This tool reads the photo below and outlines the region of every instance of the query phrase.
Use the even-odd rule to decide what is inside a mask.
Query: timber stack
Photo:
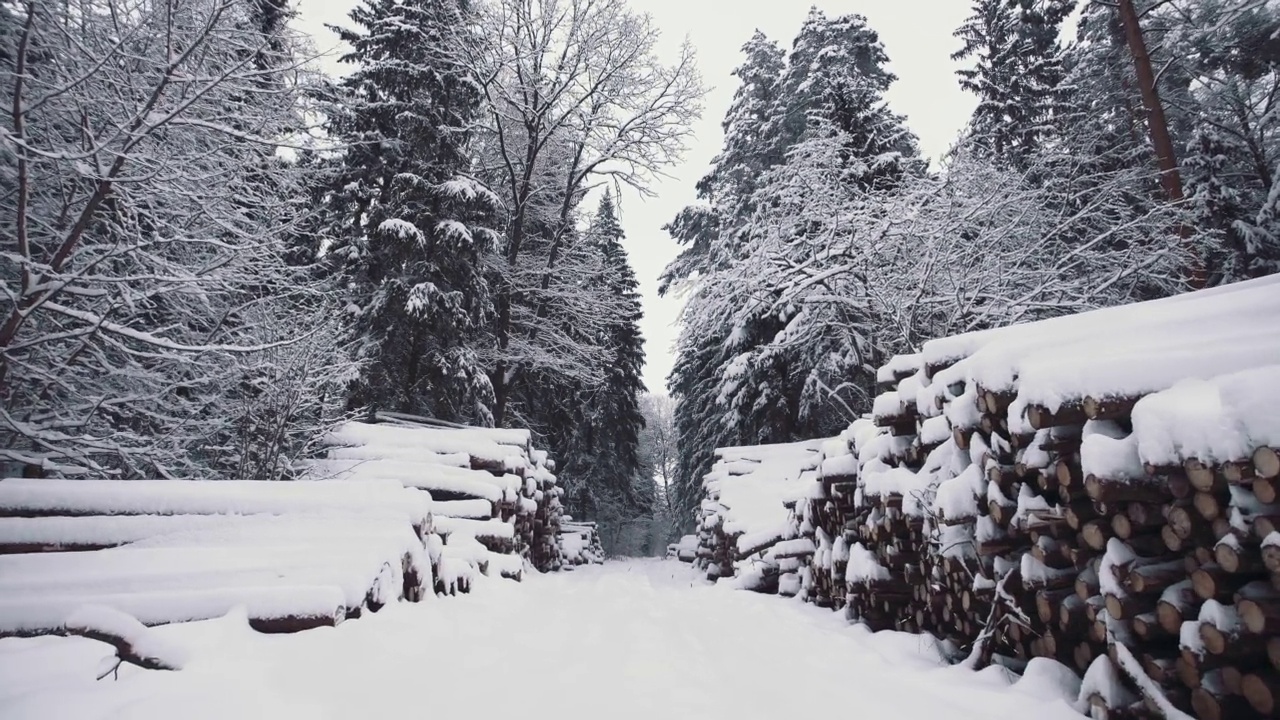
[[[380,413],[377,423],[351,422],[334,429],[323,441],[329,447],[326,458],[308,464],[312,477],[354,481],[391,478],[410,488],[426,491],[432,498],[437,530],[443,541],[441,557],[452,571],[469,572],[464,567],[485,574],[521,579],[526,562],[542,572],[561,567],[559,527],[563,513],[553,462],[545,451],[534,448],[529,430],[442,426],[427,418]],[[440,572],[441,591],[449,582],[450,572]]]
[[[995,662],[1017,670],[1033,658],[1051,658],[1083,674],[1080,709],[1107,717],[1280,718],[1280,412],[1280,279],[1266,278],[1171,298],[930,341],[917,353],[895,357],[878,372],[882,388],[870,416],[855,422],[839,439],[824,443],[816,476],[798,488],[790,525],[816,546],[806,570],[802,596],[873,627],[933,634],[954,657],[976,667]]]
[[[532,447],[528,431],[430,426],[397,415],[377,423],[347,423],[326,435],[327,457],[302,464],[303,479],[293,482],[250,481],[12,479],[0,481],[0,635],[78,634],[113,643],[122,662],[150,663],[136,653],[150,626],[216,618],[243,606],[250,626],[262,632],[294,632],[348,621],[398,601],[417,602],[431,595],[468,592],[479,574],[521,579],[528,567],[550,571],[562,567],[560,490],[548,454]]]
[[[791,509],[800,498],[797,494],[815,474],[820,455],[820,440],[799,443],[719,448],[715,452],[716,463],[704,479],[705,498],[699,507],[696,564],[711,580],[738,575],[744,588],[795,595],[802,587],[802,572],[814,550],[812,540],[801,537]]]
[[[596,523],[589,521],[574,521],[570,516],[565,516],[560,525],[560,545],[563,566],[568,570],[576,566],[591,564],[603,564],[605,556]]]
[[[434,581],[431,547],[432,521],[430,498],[391,481],[366,483],[233,481],[12,479],[0,481],[0,635],[83,634],[110,630],[70,622],[74,615],[85,621],[124,613],[145,626],[210,619],[246,607],[248,624],[262,632],[292,632],[344,622],[397,601],[419,601],[431,593]],[[106,608],[112,612],[79,612],[87,607]]]

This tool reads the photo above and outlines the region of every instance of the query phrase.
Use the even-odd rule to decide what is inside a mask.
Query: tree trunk
[[[1184,197],[1176,154],[1162,103],[1159,96],[1155,77],[1133,0],[1118,0],[1118,7],[1128,46],[1134,61],[1135,72],[1146,112],[1149,136],[1157,156],[1157,164],[1160,171],[1160,182],[1167,199],[1172,203],[1181,203]],[[1187,278],[1194,290],[1205,286],[1204,269],[1199,259],[1195,258],[1188,269]],[[1179,224],[1178,234],[1184,244],[1189,240],[1191,228],[1185,224]]]

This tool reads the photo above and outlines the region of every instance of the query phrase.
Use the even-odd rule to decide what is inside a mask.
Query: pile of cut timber
[[[432,525],[430,498],[389,481],[359,485],[331,482],[40,480],[0,480],[0,636],[76,633],[67,620],[78,613],[84,619],[125,614],[148,626],[220,617],[239,605],[247,608],[250,625],[262,632],[290,632],[335,624],[399,600],[417,601],[430,591],[434,577],[426,541]],[[107,608],[103,611],[79,613],[84,607]]]
[[[521,579],[526,561],[540,571],[555,570],[562,564],[559,527],[563,512],[553,463],[546,452],[533,448],[528,430],[436,426],[414,421],[410,416],[394,415],[375,423],[350,422],[326,436],[327,459],[311,462],[311,476],[349,481],[394,479],[405,487],[427,491],[434,500],[435,530],[443,539],[437,589],[444,593],[468,587],[467,573],[477,572]]]
[[[1169,717],[1184,712],[1203,718],[1280,717],[1280,387],[1280,278],[1266,278],[1171,298],[930,341],[916,354],[896,357],[879,371],[883,389],[869,418],[856,422],[838,441],[826,444],[807,498],[795,504],[791,525],[815,545],[802,591],[808,599],[841,608],[870,627],[932,633],[974,666],[993,662],[1016,668],[1032,657],[1053,658],[1086,674],[1080,706],[1111,717]]]
[[[589,564],[602,564],[605,558],[596,523],[587,521],[574,521],[568,516],[563,516],[560,527],[560,543],[563,556],[563,563],[567,567]]]
[[[676,559],[682,562],[692,563],[696,560],[699,543],[698,535],[685,535],[676,543],[672,543],[668,545],[667,552],[668,557]]]
[[[755,590],[793,595],[799,591],[802,580],[800,571],[814,551],[813,543],[799,537],[789,510],[812,481],[819,461],[821,441],[808,441],[799,443],[720,448],[715,451],[715,464],[702,481],[706,496],[701,504],[697,520],[698,536],[697,563],[712,581],[721,577],[742,576],[742,586]]]

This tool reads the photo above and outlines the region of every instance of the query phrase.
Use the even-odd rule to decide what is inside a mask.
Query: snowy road
[[[1012,687],[997,668],[980,674],[938,666],[921,653],[918,638],[896,633],[871,634],[843,624],[835,614],[793,602],[700,584],[686,565],[648,560],[532,578],[524,583],[484,582],[473,595],[390,607],[373,617],[295,636],[257,636],[230,618],[164,629],[168,636],[191,647],[192,659],[181,673],[122,670],[119,681],[91,679],[106,647],[86,640],[50,638],[0,640],[0,718],[304,718],[308,720],[407,717],[491,719],[532,718],[581,719],[782,718],[804,709],[872,718],[974,720],[1080,720],[1042,681],[1029,679]]]

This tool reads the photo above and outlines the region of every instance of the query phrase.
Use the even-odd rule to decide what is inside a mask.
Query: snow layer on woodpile
[[[917,371],[922,367],[923,359],[920,354],[907,354],[893,356],[888,362],[877,370],[877,383],[890,383],[894,381],[895,376]]]
[[[309,471],[313,476],[343,481],[395,480],[405,487],[469,495],[473,498],[497,502],[516,492],[523,483],[516,475],[496,476],[486,471],[420,462],[393,460],[372,460],[364,461],[321,459],[309,463]]]
[[[461,453],[492,463],[501,464],[510,472],[519,472],[529,466],[527,437],[521,445],[499,443],[486,435],[487,430],[478,428],[458,429],[442,429],[414,426],[349,422],[329,433],[324,440],[325,444],[336,447],[355,446],[397,447],[423,450],[442,455]],[[528,431],[510,431],[523,433]]]
[[[470,536],[474,538],[484,537],[488,538],[511,539],[515,536],[513,525],[496,518],[481,520],[452,517],[437,517],[435,523],[435,529],[444,536],[451,537],[456,534]]]
[[[1036,656],[1029,661],[1022,675],[1014,684],[1014,689],[1027,695],[1044,699],[1055,698],[1067,703],[1074,703],[1080,695],[1081,679],[1074,670],[1053,659]]]
[[[1115,480],[1130,480],[1145,477],[1145,471],[1139,452],[1139,438],[1136,434],[1117,440],[1100,433],[1095,433],[1084,438],[1080,450],[1082,471],[1087,476],[1091,475],[1101,478]]]
[[[881,565],[874,554],[859,542],[852,545],[849,549],[849,557],[846,569],[846,582],[850,584],[867,583],[878,580],[887,580],[891,577],[888,569]]]
[[[361,483],[321,481],[301,482],[134,480],[129,481],[97,480],[8,479],[0,482],[0,506],[25,513],[68,515],[151,515],[276,514],[378,511],[397,515],[416,525],[429,522],[431,510],[430,494],[404,488],[400,483],[391,480]]]
[[[945,416],[939,415],[927,419],[922,423],[919,435],[919,442],[923,445],[935,445],[945,441],[952,436],[950,423]]]
[[[240,606],[246,607],[250,618],[331,617],[340,623],[346,608],[343,589],[332,585],[294,585],[278,584],[270,586],[223,587],[179,590],[159,590],[136,593],[45,597],[0,597],[0,633],[42,632],[62,627],[68,616],[87,603],[105,606],[133,616],[147,626],[219,618]]]
[[[1191,457],[1207,464],[1246,459],[1258,446],[1280,446],[1280,369],[1280,363],[1206,379],[1186,379],[1161,392],[1150,395],[1139,401],[1132,411],[1134,433],[1138,438],[1140,455],[1143,461],[1158,465],[1175,464]]]
[[[235,527],[258,521],[258,515],[121,515],[117,516],[45,517],[0,517],[0,545],[83,546],[96,546],[103,547],[121,545],[156,536],[209,527]]]
[[[1210,303],[1210,311],[1240,309],[1260,300],[1274,306],[1280,299],[1280,276],[1271,276],[1141,303],[1112,307],[1039,321],[968,333],[929,341],[923,346],[921,355],[925,364],[935,364],[972,357],[990,346],[1033,346],[1044,343],[1061,347],[1100,332],[1116,337],[1124,337],[1124,331],[1139,327],[1149,327],[1157,320],[1180,325],[1182,330],[1194,327],[1197,333],[1204,328],[1189,321],[1195,311],[1185,308],[1186,304]],[[1013,377],[1006,375],[1003,383],[994,377],[982,382],[984,389],[1008,388]],[[951,381],[967,379],[963,374],[957,374]],[[990,355],[999,355],[1002,351],[997,348]]]
[[[723,506],[726,522],[732,523],[732,532],[742,532],[775,527],[787,520],[788,512],[782,503],[807,489],[798,486],[802,474],[817,468],[821,460],[819,450],[825,439],[796,443],[717,449],[717,456],[730,463],[748,459],[756,461],[746,474],[729,475],[718,462],[704,478],[704,488]]]
[[[872,414],[878,420],[900,415],[904,412],[904,408],[900,394],[896,391],[887,391],[877,396],[874,400]]]
[[[115,638],[126,644],[131,652],[138,657],[158,662],[173,670],[180,669],[189,660],[189,652],[187,648],[148,628],[132,616],[110,607],[101,605],[83,605],[76,610],[65,620],[65,628],[78,634],[92,633]]]
[[[345,606],[358,609],[367,599],[380,604],[396,601],[402,593],[404,556],[382,551],[376,547],[347,547],[315,545],[276,547],[249,545],[241,547],[146,548],[90,553],[43,553],[38,557],[18,555],[0,557],[0,593],[5,601],[50,602],[94,602],[93,597],[171,592],[206,592],[238,587],[268,587],[302,585],[320,585],[340,588]],[[415,564],[425,582],[430,582],[430,565],[425,562],[425,551],[419,550],[424,560]],[[23,563],[13,558],[33,558]],[[0,616],[9,617],[10,611],[2,611]]]
[[[916,516],[922,515],[926,504],[925,497],[935,481],[934,475],[923,470],[917,473],[905,468],[891,468],[886,470],[864,473],[862,477],[864,497],[879,497],[897,495],[903,498],[902,508],[905,514]]]
[[[438,521],[441,516],[458,518],[485,519],[493,517],[493,503],[485,499],[471,499],[473,500],[433,501],[433,513]]]
[[[470,455],[465,452],[442,454],[415,447],[388,445],[371,445],[332,447],[327,450],[327,455],[330,459],[341,460],[398,460],[451,466],[461,468],[470,468]]]

